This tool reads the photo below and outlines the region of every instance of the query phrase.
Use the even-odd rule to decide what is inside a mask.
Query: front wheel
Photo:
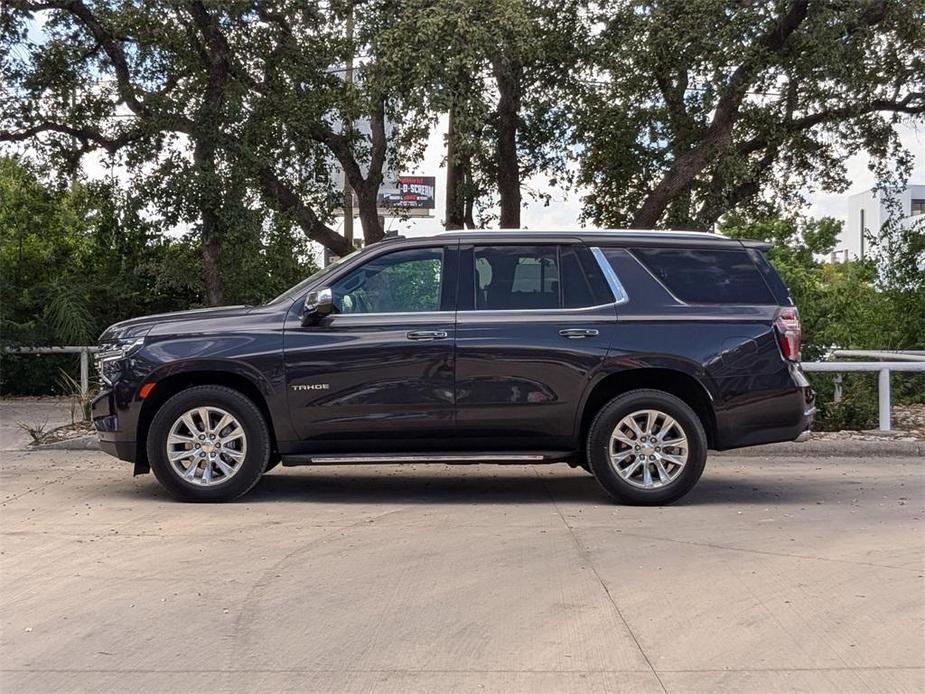
[[[695,412],[682,400],[666,392],[654,390],[634,390],[615,398],[602,408],[594,420],[588,433],[586,454],[595,478],[616,501],[636,505],[665,505],[676,501],[692,489],[702,474],[706,462],[707,442],[703,426]]]
[[[157,479],[174,497],[186,501],[222,502],[241,496],[253,487],[267,468],[271,447],[270,435],[262,413],[252,401],[237,391],[225,386],[195,386],[176,394],[164,403],[154,416],[147,437],[148,460]]]

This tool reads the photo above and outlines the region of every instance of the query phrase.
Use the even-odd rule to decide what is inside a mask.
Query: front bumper
[[[91,405],[91,415],[99,441],[100,449],[113,456],[129,462],[135,462],[137,455],[137,451],[134,426],[129,427],[125,425],[130,421],[134,424],[129,415],[130,408],[123,408],[121,416],[116,404],[116,392],[112,390],[104,390],[93,401]]]

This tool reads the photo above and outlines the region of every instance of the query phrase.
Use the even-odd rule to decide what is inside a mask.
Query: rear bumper
[[[801,440],[811,427],[816,413],[815,392],[797,365],[791,365],[791,387],[776,390],[717,414],[717,434],[716,449],[723,450],[772,443]]]

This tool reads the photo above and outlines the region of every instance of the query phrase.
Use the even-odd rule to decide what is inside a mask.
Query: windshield
[[[345,262],[359,254],[364,249],[358,249],[340,258],[316,272],[296,285],[288,289],[283,293],[267,303],[275,303],[287,300],[294,300],[302,290],[328,274]]]

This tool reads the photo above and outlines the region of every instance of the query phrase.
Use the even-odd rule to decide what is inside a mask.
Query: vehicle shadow
[[[436,469],[373,471],[314,469],[303,468],[278,475],[271,473],[263,478],[246,498],[250,501],[300,500],[365,504],[385,502],[411,504],[535,504],[550,503],[551,498],[561,502],[580,501],[591,503],[608,503],[608,498],[590,475],[581,471],[571,471],[543,480],[532,473],[520,474],[486,472],[457,474]]]
[[[268,473],[239,503],[317,502],[351,504],[399,503],[404,504],[479,504],[502,505],[563,503],[611,504],[611,499],[590,475],[581,470],[560,469],[554,474],[535,474],[532,470],[471,472],[454,473],[438,466],[430,470],[426,466],[415,469],[300,468]],[[748,473],[711,475],[708,471],[692,491],[675,506],[804,504],[839,500],[854,495],[855,484],[844,478],[825,478],[812,480],[770,479],[765,475],[750,477]],[[151,476],[149,484],[138,485],[131,491],[134,498],[165,499],[167,495]]]

